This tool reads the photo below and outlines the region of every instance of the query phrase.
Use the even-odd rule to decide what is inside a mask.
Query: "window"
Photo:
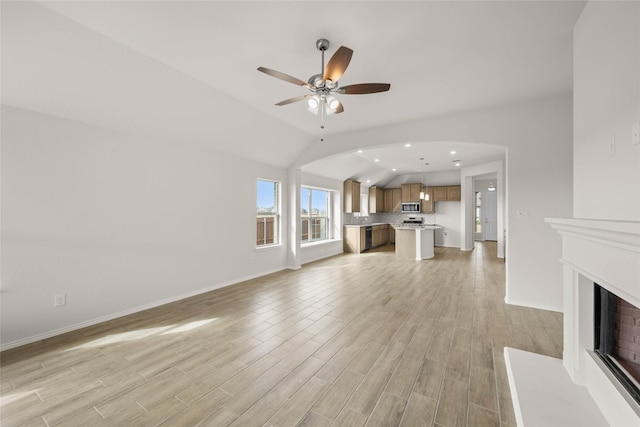
[[[369,215],[368,208],[369,198],[367,194],[361,194],[361,196],[360,211],[358,216],[362,217],[366,217]]]
[[[257,179],[257,239],[256,246],[260,247],[263,246],[279,244],[280,227],[279,202],[279,193],[280,183],[278,182]]]
[[[304,243],[329,239],[330,235],[329,231],[330,227],[329,207],[330,205],[330,193],[324,190],[302,187],[300,200],[301,202],[301,242]]]

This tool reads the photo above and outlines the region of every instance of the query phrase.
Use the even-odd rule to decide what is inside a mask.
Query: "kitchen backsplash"
[[[413,217],[420,217],[424,218],[424,224],[436,224],[436,213],[405,214],[401,213],[370,213],[369,216],[362,217],[357,214],[349,213],[344,213],[344,225],[354,225],[376,223],[382,223],[397,224],[401,223],[410,216]]]

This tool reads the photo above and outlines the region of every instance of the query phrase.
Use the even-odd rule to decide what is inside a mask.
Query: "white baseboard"
[[[279,268],[271,271],[267,271],[257,274],[221,283],[205,288],[157,301],[147,304],[107,315],[42,333],[4,344],[0,346],[0,351],[3,351],[29,344],[59,335],[91,326],[150,309],[206,293],[215,290],[274,273],[284,270],[284,268]]]

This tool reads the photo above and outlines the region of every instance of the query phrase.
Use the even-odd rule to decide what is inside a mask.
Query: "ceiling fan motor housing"
[[[325,51],[329,49],[330,43],[327,39],[321,38],[316,41],[316,45],[317,49],[321,51]]]

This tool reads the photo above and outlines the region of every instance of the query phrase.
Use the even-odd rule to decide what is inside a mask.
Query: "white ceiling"
[[[290,165],[308,145],[318,143],[320,119],[306,111],[302,103],[276,107],[278,101],[306,93],[305,89],[255,71],[259,65],[275,69],[305,80],[320,71],[320,56],[314,42],[323,36],[332,42],[326,59],[342,44],[355,50],[352,60],[339,84],[391,82],[391,91],[382,94],[340,96],[346,112],[325,119],[326,135],[481,108],[572,91],[572,29],[585,3],[576,1],[444,2],[437,1],[271,2],[218,1],[70,2],[2,2],[2,103],[123,131],[204,146],[280,166]],[[388,180],[396,174],[416,172],[422,156],[431,164],[427,172],[455,169],[449,151],[456,148],[465,166],[494,160],[504,155],[500,149],[459,144],[412,141],[414,147],[386,147],[317,162],[304,168],[309,172],[340,179],[348,178],[357,167]]]

